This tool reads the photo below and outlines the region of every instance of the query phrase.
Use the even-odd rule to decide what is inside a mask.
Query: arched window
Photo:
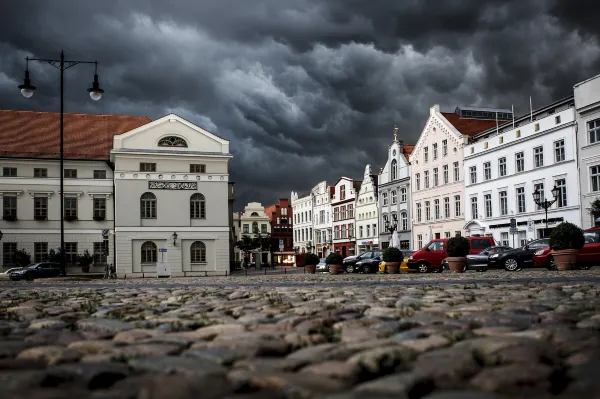
[[[253,213],[249,216],[253,217],[257,217],[260,215],[256,212],[251,212]]]
[[[206,219],[205,208],[205,197],[200,193],[196,193],[191,196],[190,201],[190,215],[191,219]]]
[[[405,212],[401,212],[401,227],[402,231],[407,231],[408,229],[408,220],[407,213]]]
[[[392,180],[396,180],[398,178],[398,174],[397,161],[394,159],[391,164],[391,178]]]
[[[156,219],[157,215],[157,201],[156,196],[152,193],[148,192],[141,195],[141,219]]]
[[[258,224],[257,222],[253,222],[252,225],[252,231],[253,233],[257,233],[259,232],[258,228]]]
[[[179,137],[173,136],[168,136],[159,140],[158,145],[158,146],[165,147],[188,147],[187,142],[183,139]]]
[[[150,241],[149,241],[142,243],[141,252],[141,263],[156,263],[157,261],[157,247],[155,243]]]
[[[190,249],[191,259],[191,263],[206,263],[206,247],[204,243],[200,241],[196,241],[194,242],[193,242]]]

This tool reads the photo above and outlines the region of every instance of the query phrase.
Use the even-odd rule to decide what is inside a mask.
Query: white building
[[[372,174],[371,165],[366,165],[363,180],[360,187],[356,202],[356,230],[357,234],[356,241],[359,253],[380,248],[379,241],[379,233],[378,229],[379,223],[379,213],[377,197],[377,180],[378,176]]]
[[[358,193],[361,185],[361,181],[356,181],[346,177],[341,177],[334,186],[334,195],[331,201],[333,216],[333,229],[334,235],[333,240],[334,250],[344,257],[356,255],[355,215],[355,206]]]
[[[600,75],[599,75],[580,83],[576,84],[574,88],[574,98],[577,115],[578,128],[577,133],[580,187],[581,192],[580,199],[581,206],[580,211],[581,224],[584,229],[594,226],[596,222],[589,211],[591,202],[600,198]]]
[[[313,197],[312,192],[300,198],[297,192],[291,192],[291,204],[293,211],[294,222],[293,225],[293,233],[294,249],[299,253],[311,252],[314,247],[313,227]]]
[[[380,246],[383,250],[388,247],[391,241],[391,234],[386,228],[386,221],[389,221],[393,226],[394,220],[398,220],[396,226],[401,249],[412,249],[411,218],[415,217],[413,216],[411,210],[410,180],[411,182],[410,167],[408,159],[413,149],[413,145],[406,145],[401,141],[397,141],[397,130],[395,130],[394,139],[388,147],[387,159],[385,165],[380,172],[378,181],[379,221],[379,234]]]
[[[311,191],[313,195],[313,199],[314,203],[313,207],[314,211],[313,223],[315,239],[315,253],[320,257],[326,257],[332,249],[333,229],[332,209],[331,207],[332,187],[328,186],[326,181],[322,181],[315,186]]]
[[[468,235],[491,235],[502,245],[521,246],[530,240],[547,236],[545,210],[534,203],[533,191],[539,190],[542,199],[553,200],[552,189],[557,186],[558,194],[556,201],[548,210],[548,228],[550,229],[563,221],[579,222],[580,217],[575,113],[572,97],[551,104],[515,120],[515,128],[510,121],[499,129],[493,128],[473,137],[473,143],[464,147],[465,200],[465,230]],[[510,218],[516,219],[517,233],[512,237],[510,233]]]
[[[241,228],[238,232],[237,241],[241,240],[244,235],[254,238],[260,236],[271,235],[271,228],[269,216],[265,212],[264,208],[261,203],[255,202],[251,202],[246,205],[243,212],[239,213],[239,221]],[[250,263],[254,263],[258,266],[263,263],[271,263],[271,255],[269,250],[263,250],[262,248],[258,248],[250,253],[250,259],[246,260]],[[240,253],[239,249],[236,249],[237,257],[242,263],[244,254]]]
[[[452,113],[441,113],[438,104],[430,107],[430,115],[410,157],[412,182],[411,187],[413,206],[413,234],[415,248],[420,249],[432,239],[449,237],[462,233],[465,222],[464,204],[463,149],[471,136],[496,126],[495,115],[498,110],[500,121],[511,119],[510,111],[485,108],[459,107]]]

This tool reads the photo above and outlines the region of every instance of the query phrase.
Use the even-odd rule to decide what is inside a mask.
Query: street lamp
[[[1,230],[0,233],[0,242],[2,240],[3,234]]]
[[[64,71],[78,64],[95,64],[95,69],[94,80],[91,87],[87,90],[92,100],[96,101],[100,100],[104,91],[99,85],[97,69],[98,61],[73,61],[65,60],[64,53],[62,50],[59,60],[30,58],[26,56],[26,65],[25,76],[23,84],[18,86],[22,95],[26,98],[31,98],[36,88],[31,82],[28,66],[29,61],[38,61],[47,63],[60,70],[60,213],[61,217],[60,230],[60,267],[62,276],[66,276],[64,249],[65,245],[64,240],[64,122],[63,118],[64,110]]]
[[[178,236],[176,232],[175,231],[172,235],[173,241],[173,245],[176,246],[176,241],[178,237]]]
[[[557,198],[560,193],[560,189],[554,186],[551,192],[554,199],[550,201],[543,199],[545,200],[541,201],[542,193],[538,188],[532,193],[535,204],[543,208],[544,208],[546,217],[545,216],[546,229],[548,229],[548,209],[556,202]]]
[[[398,220],[396,214],[392,214],[392,217],[393,223],[389,223],[391,222],[388,220],[385,221],[385,227],[387,231],[389,231],[390,234],[393,234],[397,229]]]

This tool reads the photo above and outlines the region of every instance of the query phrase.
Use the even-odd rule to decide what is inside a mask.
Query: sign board
[[[167,248],[159,248],[159,252],[167,252]]]
[[[280,244],[279,246],[279,250],[282,251],[284,250],[284,245]]]
[[[527,224],[528,230],[529,232],[533,232],[534,230],[534,221],[532,219],[528,219]]]
[[[157,262],[157,277],[170,277],[171,275],[171,271],[170,264],[167,262]]]
[[[513,235],[518,233],[518,229],[516,227],[514,228],[511,227],[509,230],[510,234],[512,234]]]
[[[103,238],[108,238],[109,234],[109,230],[108,229],[104,229],[103,228],[102,233]]]
[[[517,227],[517,225],[516,218],[511,218],[510,221],[510,227],[511,231],[512,229],[516,229]]]

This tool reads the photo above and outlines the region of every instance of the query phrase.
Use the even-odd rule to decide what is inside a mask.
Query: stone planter
[[[315,274],[316,270],[316,265],[306,265],[305,268],[306,272],[310,274]]]
[[[338,264],[330,264],[329,267],[329,271],[331,275],[337,275],[341,273],[341,271],[342,265]]]
[[[82,272],[85,273],[89,273],[90,269],[90,265],[82,265],[81,268]]]
[[[386,262],[386,267],[388,275],[389,274],[399,274],[400,264],[400,262]]]
[[[450,272],[457,273],[462,273],[465,271],[466,267],[466,258],[464,257],[448,257],[447,260],[449,267]]]
[[[580,250],[574,249],[568,249],[564,250],[552,250],[551,253],[554,258],[554,261],[556,266],[556,270],[562,271],[569,270],[577,268],[576,267],[577,256]]]

